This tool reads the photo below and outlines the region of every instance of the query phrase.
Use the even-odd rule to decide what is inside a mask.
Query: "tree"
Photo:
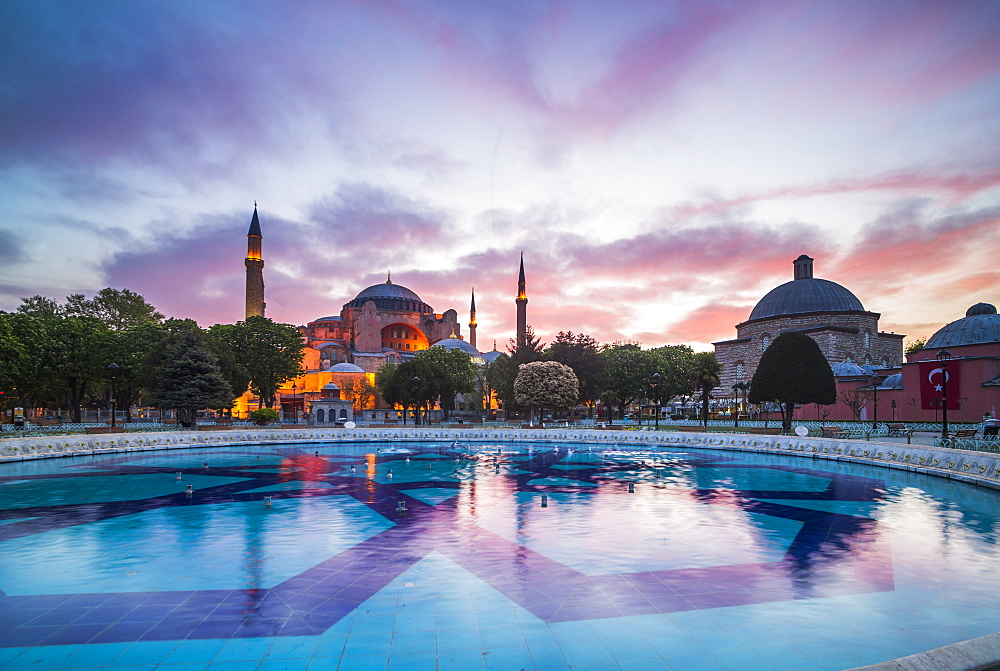
[[[189,332],[181,335],[167,352],[166,361],[160,372],[158,383],[151,396],[151,405],[175,409],[183,426],[195,425],[197,411],[206,408],[218,409],[231,406],[235,395],[221,374],[216,360],[199,334]]]
[[[27,298],[21,298],[22,303],[17,309],[16,313],[39,318],[51,318],[62,317],[65,313],[63,307],[58,304],[55,300],[39,295],[35,295]]]
[[[542,360],[544,356],[544,346],[540,341],[540,337],[536,336],[531,325],[526,325],[525,346],[518,348],[516,339],[509,339],[508,351],[517,366],[523,364]]]
[[[345,380],[342,386],[342,390],[345,394],[344,398],[352,401],[356,411],[360,411],[366,407],[375,399],[376,389],[369,381],[367,375],[359,375]]]
[[[505,410],[517,406],[514,396],[513,385],[516,378],[516,367],[508,354],[502,353],[491,362],[486,365],[483,372],[487,399],[492,394],[496,396],[497,400]]]
[[[667,345],[648,350],[648,355],[653,357],[656,371],[660,376],[658,391],[661,401],[666,402],[677,396],[690,393],[692,384],[691,379],[691,371],[695,364],[695,355],[691,347],[687,345]]]
[[[110,357],[115,347],[109,329],[99,320],[94,318],[69,316],[65,318],[50,318],[44,320],[45,347],[43,376],[50,377],[53,382],[65,389],[73,415],[73,421],[78,423],[82,421],[80,405],[90,386],[97,382],[104,383],[107,377],[107,366],[113,361]]]
[[[807,335],[795,331],[779,335],[763,353],[752,381],[748,400],[752,403],[777,401],[781,408],[784,430],[789,432],[795,404],[816,403],[826,405],[836,402],[836,389],[832,371],[817,343]]]
[[[624,416],[625,408],[635,399],[646,394],[654,373],[659,372],[655,357],[642,349],[637,343],[616,343],[604,347],[600,352],[606,366],[606,384],[602,396],[608,409],[608,422],[613,423],[613,408],[618,407],[620,416]]]
[[[440,397],[442,387],[448,384],[445,380],[446,373],[438,366],[428,361],[415,359],[397,365],[386,364],[377,372],[376,381],[384,400],[392,406],[400,405],[404,412],[404,424],[407,410],[411,406],[417,409],[417,423],[420,423],[419,409],[423,407],[428,408]]]
[[[443,347],[433,347],[416,353],[413,360],[426,362],[440,370],[443,374],[440,392],[440,403],[446,419],[455,406],[455,399],[458,394],[466,395],[475,392],[478,373],[468,353],[458,349],[447,349]]]
[[[906,354],[910,354],[921,350],[925,347],[927,338],[918,338],[913,340],[906,346],[905,351]]]
[[[142,325],[158,324],[164,319],[164,315],[160,313],[140,295],[127,289],[118,290],[109,287],[99,290],[92,299],[87,300],[83,294],[75,294],[68,296],[63,310],[69,315],[94,317],[101,320],[113,331],[124,331],[137,328]]]
[[[19,382],[27,373],[31,363],[29,359],[28,349],[19,337],[11,322],[10,316],[0,312],[0,366],[0,391],[5,391],[18,387]]]
[[[589,335],[570,332],[559,332],[544,354],[545,360],[557,361],[571,367],[579,382],[579,400],[592,407],[600,396],[606,385],[606,372],[605,361],[599,354],[600,344]]]
[[[568,366],[555,361],[540,361],[521,365],[514,386],[514,391],[518,403],[529,408],[550,408],[556,410],[570,408],[577,403],[579,395],[579,383],[572,369]]]
[[[696,389],[700,391],[703,427],[707,430],[709,412],[710,391],[719,384],[719,375],[721,368],[713,351],[695,354],[690,374],[690,378]]]
[[[299,376],[302,372],[301,365],[305,347],[298,329],[288,324],[277,323],[266,317],[252,316],[230,327],[220,326],[216,329],[217,336],[232,349],[238,363],[250,378],[249,387],[252,393],[258,396],[265,407],[273,407],[276,393],[283,383]]]
[[[867,403],[867,395],[859,388],[841,390],[837,395],[837,399],[851,410],[855,420],[860,420],[862,410]]]

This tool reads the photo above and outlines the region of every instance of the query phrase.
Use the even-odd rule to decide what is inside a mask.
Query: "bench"
[[[968,438],[975,437],[979,429],[964,429],[953,432],[950,437],[955,438]]]
[[[913,431],[912,429],[908,429],[904,423],[887,423],[888,436],[908,436],[912,435]]]
[[[85,427],[85,434],[97,434],[120,433],[124,433],[124,428],[118,427],[102,426],[104,427]]]
[[[821,426],[821,437],[826,438],[839,438],[845,436],[845,430],[839,426]]]
[[[748,433],[756,435],[780,435],[781,431],[781,427],[752,427],[748,429]]]
[[[704,427],[700,426],[681,425],[676,427],[676,429],[682,432],[702,432]]]

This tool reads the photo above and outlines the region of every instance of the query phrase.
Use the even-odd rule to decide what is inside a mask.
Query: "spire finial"
[[[386,284],[392,284],[391,277],[391,271],[387,271],[387,277]]]

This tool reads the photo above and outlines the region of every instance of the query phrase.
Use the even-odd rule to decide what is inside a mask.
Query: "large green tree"
[[[571,367],[556,361],[539,361],[521,365],[514,386],[514,390],[517,401],[520,405],[529,408],[561,410],[571,408],[575,405],[579,397],[579,383]]]
[[[483,373],[487,397],[492,392],[503,409],[511,409],[517,406],[514,396],[513,385],[516,378],[517,368],[510,356],[506,353],[502,353],[486,365]]]
[[[763,353],[751,383],[748,401],[755,404],[773,401],[780,404],[784,431],[790,431],[794,405],[813,403],[828,405],[836,402],[836,389],[833,374],[829,364],[816,342],[807,335],[795,331],[779,335]]]
[[[268,318],[252,315],[244,321],[231,325],[218,325],[212,329],[213,338],[218,338],[230,347],[239,365],[250,379],[249,387],[252,393],[258,396],[265,407],[273,407],[276,393],[283,383],[300,375],[305,346],[300,333],[294,326],[275,322]]]
[[[593,407],[606,387],[606,370],[605,361],[600,355],[600,344],[592,337],[583,333],[575,334],[571,332],[559,332],[554,340],[544,352],[545,360],[557,361],[571,367],[579,382],[579,401]]]
[[[71,317],[46,319],[44,327],[46,350],[44,354],[45,369],[43,373],[66,391],[74,422],[81,422],[81,404],[86,394],[98,384],[103,388],[107,381],[107,367],[112,361],[111,356],[114,350],[114,343],[111,333],[105,324],[96,318],[69,316]]]
[[[412,407],[417,409],[417,423],[420,423],[420,408],[429,408],[440,398],[442,388],[447,387],[446,374],[443,368],[429,361],[415,358],[398,365],[386,365],[381,368],[376,377],[376,383],[384,400],[392,406],[401,406],[404,412],[404,424],[408,408]]]
[[[624,416],[624,409],[637,398],[648,395],[648,386],[659,367],[655,358],[636,343],[616,343],[604,347],[601,351],[601,355],[604,360],[607,374],[605,388],[602,394],[608,413],[608,422],[613,423],[614,409],[618,408],[620,416]]]
[[[455,399],[458,394],[470,395],[477,391],[477,383],[478,373],[468,353],[458,349],[447,349],[443,347],[431,347],[414,354],[414,360],[426,362],[438,368],[443,374],[440,392],[440,403],[446,420],[455,407]]]
[[[234,399],[234,394],[220,372],[216,359],[207,346],[205,337],[193,332],[187,332],[181,334],[169,349],[150,399],[151,405],[178,410],[178,418],[183,426],[194,426],[198,410],[209,408],[214,409],[229,407]]]
[[[113,331],[126,331],[144,325],[159,324],[165,316],[160,313],[140,295],[128,289],[119,290],[108,287],[98,291],[92,299],[88,299],[82,294],[69,295],[63,310],[68,315],[93,317],[101,320]]]

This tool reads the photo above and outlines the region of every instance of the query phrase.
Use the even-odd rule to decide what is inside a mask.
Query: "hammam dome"
[[[860,300],[848,289],[834,282],[813,277],[813,259],[803,254],[794,261],[795,279],[772,289],[759,301],[750,314],[749,321],[764,319],[780,316],[809,313],[830,313],[863,312],[864,308]]]
[[[925,348],[937,348],[956,347],[966,345],[987,344],[1000,342],[1000,318],[994,305],[986,303],[979,303],[969,308],[964,318],[951,322],[940,329],[926,342]]]

